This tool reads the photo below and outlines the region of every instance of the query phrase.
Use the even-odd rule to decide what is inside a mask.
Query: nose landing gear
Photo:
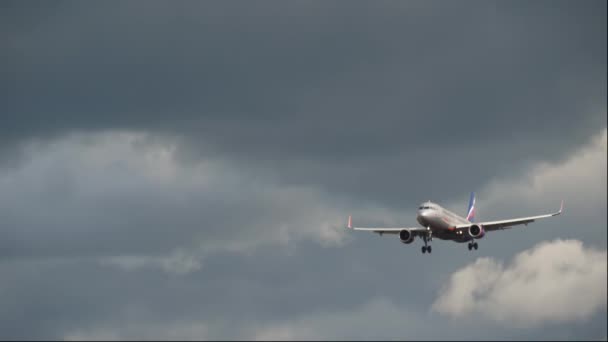
[[[468,244],[468,249],[471,250],[474,248],[476,251],[478,248],[478,244],[475,242],[471,243]]]
[[[423,240],[425,244],[421,249],[423,254],[427,252],[428,251],[429,255],[432,251],[432,248],[428,244],[429,241],[432,241],[432,232],[429,227],[428,232],[428,236],[423,236]]]

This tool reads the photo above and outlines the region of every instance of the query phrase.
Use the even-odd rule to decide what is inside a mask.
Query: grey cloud
[[[397,210],[375,205],[363,200],[346,199],[326,192],[300,186],[276,185],[270,177],[260,177],[215,160],[207,160],[195,165],[182,165],[173,158],[177,146],[170,141],[155,141],[145,134],[111,132],[97,135],[75,136],[41,147],[30,147],[27,160],[18,168],[3,171],[0,175],[2,189],[0,210],[5,224],[1,241],[3,256],[9,258],[86,256],[91,257],[112,257],[108,262],[127,267],[160,265],[163,269],[181,265],[186,270],[199,268],[206,255],[220,251],[246,252],[258,246],[268,244],[290,244],[302,238],[336,245],[344,242],[346,232],[340,228],[351,213],[358,224],[397,225],[415,221],[413,211],[416,203],[405,203]],[[605,241],[605,216],[601,215],[605,200],[605,176],[606,134],[602,135],[564,161],[536,171],[517,181],[497,183],[480,193],[478,207],[481,219],[495,219],[557,209],[561,197],[567,200],[566,213],[550,222],[535,223],[525,234],[516,234],[523,228],[516,228],[513,234],[502,234],[501,241],[539,241],[544,235],[571,237],[594,243]],[[465,206],[463,193],[462,202],[440,202],[455,211]],[[595,222],[600,225],[588,224],[574,231],[570,227],[580,221]],[[558,224],[549,231],[542,227]],[[534,179],[535,186],[529,186],[529,179]]]
[[[189,326],[206,326],[210,337],[218,338],[252,336],[284,327],[317,326],[310,312],[328,315],[365,308],[371,299],[381,294],[389,299],[394,310],[426,312],[445,276],[466,265],[468,258],[452,258],[456,254],[466,252],[462,245],[446,243],[435,249],[432,256],[443,262],[421,269],[415,266],[421,255],[418,248],[406,248],[395,239],[353,234],[350,243],[343,248],[324,248],[310,240],[323,239],[318,222],[343,219],[344,204],[328,195],[298,187],[292,191],[251,174],[242,174],[213,161],[204,161],[198,167],[177,163],[171,156],[176,146],[169,141],[152,141],[139,134],[110,132],[105,134],[70,137],[56,142],[52,146],[31,147],[21,168],[2,171],[2,209],[6,224],[3,233],[4,250],[3,267],[2,297],[4,330],[7,337],[148,336],[152,322],[162,321],[168,330],[177,329],[173,336],[188,336]],[[584,231],[586,241],[602,240],[598,227],[605,227],[605,215],[577,204],[591,203],[605,193],[605,187],[592,187],[601,180],[606,137],[605,133],[562,162],[532,174],[540,186],[517,192],[528,183],[526,178],[489,189],[485,196],[492,205],[505,205],[497,199],[506,194],[507,208],[513,209],[521,198],[540,199],[537,204],[526,203],[527,207],[540,209],[548,200],[546,187],[557,186],[557,193],[580,197],[569,205],[567,214],[549,223],[537,223],[522,235],[516,230],[482,240],[480,255],[509,256],[521,246],[572,231],[570,217],[584,219],[586,225],[577,229],[577,235]],[[156,260],[172,253],[176,247],[194,247],[196,265],[197,242],[206,241],[228,247],[203,254],[202,266],[182,272],[160,273],[157,267],[136,267],[125,272],[99,263],[93,257],[134,253],[143,260]],[[365,208],[366,202],[347,200],[362,222],[411,223],[414,216],[379,208]],[[602,311],[583,324],[562,326],[550,336],[595,336],[601,325]],[[469,336],[478,323],[459,331],[457,322],[446,331],[435,331],[436,336]],[[281,224],[298,222],[288,228],[288,236],[297,231],[306,232],[285,245],[279,237]],[[28,334],[15,311],[24,312],[38,328]],[[542,329],[521,331],[523,337],[548,336]],[[402,336],[387,321],[386,337]],[[242,241],[249,241],[259,246],[240,253]],[[108,215],[92,220],[90,215],[104,211]],[[123,320],[132,320],[130,329],[120,327]],[[190,206],[177,206],[184,194]],[[205,206],[220,200],[227,202],[225,206]],[[97,300],[87,298],[114,298],[100,305]],[[488,330],[477,330],[475,336],[487,336]],[[160,261],[161,269],[176,266]],[[581,189],[572,189],[569,181],[576,182]],[[327,211],[315,212],[319,206],[328,206]],[[53,258],[34,261],[31,256]],[[599,168],[596,173],[577,172]],[[514,336],[506,330],[499,336]],[[76,219],[84,213],[88,221]],[[144,223],[135,220],[140,212]],[[325,327],[326,334],[338,333]],[[225,328],[239,324],[242,329]],[[237,243],[234,250],[229,242]]]
[[[323,240],[318,222],[344,219],[344,203],[326,194],[299,187],[289,189],[210,161],[204,161],[198,166],[182,165],[171,158],[175,146],[168,141],[155,142],[137,134],[111,132],[99,135],[77,136],[61,140],[50,146],[32,147],[22,168],[2,172],[2,216],[6,218],[3,233],[4,251],[13,251],[13,255],[4,255],[2,267],[3,283],[0,291],[5,335],[9,337],[149,336],[153,322],[180,331],[171,336],[188,336],[189,327],[207,327],[209,336],[218,338],[250,336],[280,327],[317,327],[330,336],[339,332],[318,325],[310,313],[318,313],[333,321],[332,314],[361,310],[369,305],[371,298],[381,295],[391,302],[388,310],[426,312],[445,276],[469,263],[467,258],[453,258],[465,251],[462,245],[444,243],[433,251],[434,262],[427,268],[416,267],[421,255],[418,248],[408,248],[392,238],[352,234],[350,243],[343,248],[324,248],[312,240]],[[606,147],[604,134],[563,162],[533,175],[540,178],[539,185],[516,195],[521,183],[511,183],[490,189],[487,196],[492,204],[509,188],[507,208],[513,208],[520,198],[542,199],[537,206],[548,202],[546,186],[558,185],[558,193],[575,194],[579,203],[589,203],[605,194],[605,187],[593,187],[581,182],[586,176],[591,185],[601,181],[602,169],[580,175],[578,171],[601,167]],[[532,243],[571,231],[571,221],[561,218],[580,217],[587,224],[576,232],[585,232],[587,241],[601,239],[597,227],[605,227],[605,215],[574,203],[570,205],[566,215],[548,223],[537,223],[524,234],[513,231],[481,240],[480,255],[496,256],[510,255],[527,241]],[[228,246],[204,257],[203,265],[179,274],[158,272],[158,267],[136,267],[125,272],[99,263],[92,257],[133,253],[145,260],[157,260],[178,247],[195,247],[200,241]],[[396,223],[413,222],[413,215],[379,208],[365,209],[365,203],[349,200],[358,217],[370,223]],[[605,313],[599,312],[583,324],[562,326],[551,332],[551,336],[595,336],[604,323],[600,319]],[[457,322],[432,336],[468,336],[479,325],[475,322],[463,329]],[[31,332],[24,331],[22,316],[11,314],[16,311],[24,312],[38,329]],[[280,226],[288,224],[288,236],[295,233],[295,239],[283,245]],[[386,338],[405,335],[394,330],[394,323],[387,322]],[[259,246],[240,253],[241,241],[249,241]],[[523,336],[549,336],[541,329],[522,332]],[[77,220],[99,212],[110,214],[95,216],[97,220]],[[566,180],[576,182],[584,191],[573,190]],[[489,330],[478,329],[474,336],[487,336]],[[220,200],[226,201],[224,206],[205,206]],[[121,328],[124,320],[131,320],[130,329]],[[502,330],[500,336],[514,336],[507,330]],[[32,254],[44,260],[31,260]],[[416,330],[410,330],[405,336],[412,336]],[[181,202],[184,194],[192,195]],[[185,207],[176,204],[192,202]],[[165,228],[172,221],[172,230]],[[226,328],[236,325],[242,329]]]
[[[3,189],[0,200],[5,227],[2,233],[2,255],[6,258],[51,257],[167,255],[182,247],[213,251],[226,250],[244,251],[262,243],[288,243],[294,239],[305,238],[339,244],[343,236],[333,228],[344,220],[338,205],[328,202],[320,192],[300,187],[281,187],[262,179],[256,179],[211,159],[194,165],[179,165],[174,159],[174,145],[169,141],[155,142],[144,134],[112,132],[97,135],[75,136],[58,141],[49,146],[31,147],[26,161],[17,169],[4,170],[0,175],[0,184]],[[174,264],[170,256],[164,265]]]
[[[536,328],[516,329],[504,323],[497,324],[479,317],[454,321],[428,311],[428,307],[436,297],[443,277],[471,262],[465,259],[450,261],[453,250],[437,255],[442,262],[414,272],[407,262],[421,256],[419,252],[385,240],[374,243],[371,239],[344,249],[323,249],[308,243],[300,244],[291,256],[283,249],[277,261],[277,250],[261,249],[246,257],[224,254],[210,260],[202,271],[183,277],[170,276],[144,269],[137,272],[120,272],[85,262],[38,265],[27,263],[8,268],[4,264],[2,270],[7,280],[3,282],[3,322],[8,322],[3,336],[53,336],[57,338],[109,334],[134,338],[156,334],[161,338],[168,331],[174,330],[174,336],[189,338],[189,325],[206,327],[207,338],[231,339],[242,338],[252,339],[257,335],[278,330],[291,331],[295,340],[313,336],[361,339],[356,336],[374,336],[378,338],[433,339],[503,339],[509,338],[540,339],[544,337],[581,339],[600,337],[605,329],[605,312],[598,312],[592,319],[572,324],[545,324]],[[19,315],[9,314],[14,311],[23,312],[37,329],[24,331]],[[445,323],[427,330],[428,321],[441,321]],[[17,298],[33,298],[23,303]],[[107,298],[102,304],[94,298]]]
[[[392,189],[400,174],[437,178],[445,171],[465,168],[470,176],[462,180],[469,187],[494,175],[522,170],[522,163],[537,157],[557,159],[605,124],[606,60],[605,2],[551,2],[550,6],[496,2],[464,2],[451,5],[423,2],[365,4],[351,1],[347,7],[332,3],[268,2],[256,5],[183,2],[176,6],[164,2],[86,5],[68,2],[33,10],[8,8],[6,32],[9,49],[5,61],[4,100],[7,116],[2,127],[3,144],[36,136],[49,136],[72,130],[127,129],[152,131],[183,137],[184,158],[220,156],[274,171],[284,182],[320,185],[340,193],[371,196],[383,193],[381,200],[389,204],[399,195]],[[501,145],[506,145],[500,159],[503,165],[491,166]],[[476,145],[487,146],[474,156],[464,151]],[[26,13],[32,13],[26,25],[14,23]],[[462,148],[448,154],[439,152],[447,145]],[[444,188],[449,197],[462,190]],[[351,175],[342,179],[345,170],[358,170]],[[371,185],[356,191],[356,184]],[[421,190],[413,189],[411,193],[421,197]]]
[[[361,336],[368,328],[368,315],[420,313],[433,321],[446,318],[427,310],[451,273],[471,263],[465,247],[445,242],[422,261],[419,246],[408,247],[391,238],[347,233],[339,228],[350,213],[362,224],[401,224],[414,221],[415,203],[429,198],[463,211],[468,190],[480,190],[479,214],[486,217],[549,209],[567,194],[567,214],[557,219],[484,239],[476,256],[504,259],[545,239],[572,238],[606,249],[605,187],[592,187],[605,181],[605,151],[588,145],[588,138],[606,130],[606,2],[462,2],[451,4],[432,2],[355,3],[265,2],[253,4],[183,2],[73,3],[2,3],[0,38],[6,45],[0,60],[0,100],[3,120],[0,129],[0,328],[3,338],[147,337],[164,329],[180,339],[201,333],[210,338],[241,338],[274,331],[289,333],[306,327],[330,336],[342,335],[317,318],[338,323],[352,317],[352,329],[341,336]],[[585,320],[513,331],[512,327],[467,317],[428,332],[391,320],[373,332],[385,337],[456,338],[595,338],[605,336],[606,311],[598,311]],[[591,158],[577,158],[581,151],[591,152]],[[548,161],[550,172],[535,168]]]

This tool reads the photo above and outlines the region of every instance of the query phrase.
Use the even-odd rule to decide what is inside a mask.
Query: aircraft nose
[[[430,214],[429,210],[420,210],[418,213],[418,222],[422,224],[422,225],[426,225],[427,222],[430,215]]]
[[[428,220],[428,214],[429,216],[428,210],[420,210],[418,213],[417,221],[422,225],[426,225]]]

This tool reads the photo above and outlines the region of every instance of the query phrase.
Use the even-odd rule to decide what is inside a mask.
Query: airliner
[[[416,236],[423,240],[422,253],[428,252],[430,254],[432,250],[429,244],[434,237],[444,240],[451,240],[460,243],[468,242],[468,250],[478,249],[478,244],[476,240],[483,238],[486,232],[507,229],[517,225],[526,225],[540,219],[556,216],[562,213],[564,204],[562,199],[559,211],[550,214],[495,221],[481,222],[475,222],[475,192],[471,192],[466,218],[460,216],[446,209],[435,203],[428,201],[421,204],[417,212],[417,222],[424,227],[369,228],[357,227],[352,227],[352,216],[348,217],[347,228],[354,230],[371,231],[380,235],[387,234],[398,234],[402,243],[409,244],[413,242]]]

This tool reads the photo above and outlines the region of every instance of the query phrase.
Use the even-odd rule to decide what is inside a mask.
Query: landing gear
[[[468,249],[471,250],[474,248],[476,251],[478,248],[478,244],[475,242],[471,243],[468,244]]]
[[[421,249],[423,254],[427,252],[428,251],[429,255],[432,251],[432,250],[431,246],[428,245],[428,241],[432,241],[432,233],[429,229],[429,233],[428,236],[423,236],[423,240],[425,244]]]

